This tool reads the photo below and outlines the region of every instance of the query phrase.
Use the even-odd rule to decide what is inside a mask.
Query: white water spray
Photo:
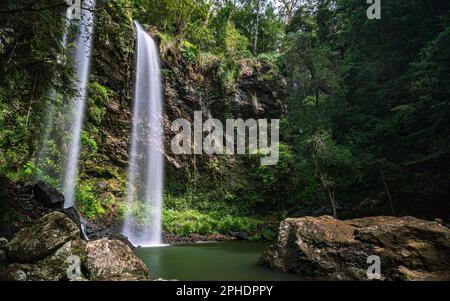
[[[135,26],[137,34],[137,44],[136,67],[133,116],[127,194],[127,210],[123,233],[134,245],[149,246],[161,244],[161,209],[163,182],[163,135],[162,100],[159,54],[156,43],[145,31],[139,23],[135,20]],[[138,219],[132,211],[145,212]]]
[[[55,86],[55,77],[52,81],[52,86],[49,93],[49,97],[47,101],[46,108],[47,108],[45,117],[44,122],[43,134],[37,163],[38,168],[45,168],[45,161],[48,154],[48,142],[50,138],[52,129],[53,129],[55,109],[55,104],[57,100],[57,92]],[[70,25],[70,20],[66,19],[64,26],[64,33],[62,38],[61,45],[64,51],[64,56],[66,51],[68,40],[68,32]]]
[[[87,95],[87,88],[89,77],[90,66],[94,23],[94,18],[95,0],[84,0],[79,28],[79,32],[76,43],[77,47],[75,57],[76,68],[78,76],[78,80],[75,86],[78,95],[72,101],[72,118],[70,131],[71,135],[71,140],[65,166],[63,185],[65,200],[65,208],[70,207],[74,205],[74,197],[80,150],[82,126],[85,108],[85,103]]]

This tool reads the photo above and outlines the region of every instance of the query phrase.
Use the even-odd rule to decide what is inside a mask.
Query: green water
[[[204,243],[185,245],[178,245],[162,247],[144,248],[137,249],[136,253],[148,266],[153,279],[157,278],[200,281],[217,280],[221,281],[232,280],[272,280],[276,281],[301,280],[301,278],[295,275],[273,271],[260,266],[256,263],[267,245],[263,243],[239,242],[226,242],[224,243]]]

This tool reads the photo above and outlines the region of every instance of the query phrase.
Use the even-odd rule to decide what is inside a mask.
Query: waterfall
[[[84,7],[82,9],[79,31],[76,43],[77,47],[75,55],[75,63],[78,76],[78,80],[75,85],[77,96],[72,100],[70,113],[72,117],[70,131],[71,135],[68,154],[66,160],[63,182],[63,186],[65,199],[65,208],[70,207],[74,205],[74,197],[80,150],[82,126],[85,108],[85,103],[87,95],[87,88],[89,77],[92,43],[92,37],[94,25],[94,18],[95,0],[83,0]]]
[[[135,26],[137,34],[137,44],[135,84],[132,130],[126,202],[127,206],[123,233],[135,245],[148,246],[161,244],[161,207],[163,183],[163,140],[162,99],[159,55],[156,43],[145,31],[139,23],[135,20]],[[139,216],[135,216],[132,212],[144,212]]]
[[[42,170],[46,169],[46,164],[45,165],[46,158],[48,154],[48,145],[53,127],[55,115],[55,104],[57,101],[57,91],[55,87],[56,85],[56,78],[53,78],[52,82],[52,86],[50,90],[46,105],[46,116],[45,114],[43,133],[41,141],[40,150],[38,156],[37,167]],[[67,48],[68,40],[68,33],[70,25],[70,20],[66,19],[64,26],[64,33],[62,38],[61,45],[65,53]],[[44,172],[48,172],[47,170]]]

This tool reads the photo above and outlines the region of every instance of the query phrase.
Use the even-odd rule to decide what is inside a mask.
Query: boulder
[[[0,249],[0,280],[31,281],[40,280],[49,281],[72,280],[149,280],[149,271],[145,265],[133,252],[130,247],[118,240],[113,240],[105,238],[98,240],[86,242],[80,238],[80,231],[77,225],[64,213],[56,211],[37,220],[29,227],[19,231],[10,242],[0,240],[6,243],[5,250]],[[6,249],[7,261],[3,256]],[[77,213],[72,210],[67,213]]]
[[[118,240],[125,244],[133,250],[135,249],[135,246],[129,241],[127,237],[121,234],[120,231],[111,227],[104,228],[93,224],[87,224],[86,227],[86,235],[88,238],[88,240],[98,240],[104,238],[106,238],[112,240]]]
[[[0,281],[27,281],[27,275],[25,271],[30,271],[34,270],[35,267],[31,265],[19,264],[14,264],[9,266],[6,270],[1,272],[0,275]]]
[[[426,279],[441,280],[450,280],[450,229],[433,222],[425,221],[411,217],[398,218],[394,217],[371,217],[345,221],[341,221],[328,216],[320,217],[307,217],[287,219],[280,224],[277,242],[266,250],[260,260],[263,265],[279,271],[296,273],[304,276],[317,277],[323,279],[346,280],[367,280],[368,258],[374,254],[381,259],[381,275],[383,280],[422,280]]]
[[[28,280],[43,280],[47,281],[70,280],[81,280],[85,278],[82,273],[74,278],[69,278],[66,273],[71,271],[78,264],[81,272],[86,263],[86,242],[80,239],[77,239],[66,243],[53,254],[40,261],[35,264],[35,272],[31,274],[26,272]],[[73,266],[73,262],[67,260],[74,256],[80,261]]]
[[[2,271],[6,268],[8,264],[6,260],[6,252],[4,250],[0,250],[0,271]]]
[[[139,257],[137,257],[127,245],[118,240],[110,240],[105,238],[94,241],[88,241],[86,249],[87,254],[86,263],[86,267],[89,273],[89,278],[92,280],[145,280],[149,279],[149,270]]]
[[[7,244],[8,244],[8,240],[6,238],[0,237],[0,249],[5,249]]]
[[[34,194],[38,202],[49,208],[60,209],[64,207],[64,202],[65,200],[63,194],[49,184],[42,181],[39,181],[34,185],[33,190]]]
[[[7,266],[6,257],[6,246],[8,242],[9,241],[4,238],[0,238],[0,271],[1,271]]]
[[[370,217],[362,219],[351,220],[346,223],[356,227],[355,232],[356,239],[364,243],[373,245],[377,247],[377,255],[384,259],[384,268],[397,269],[400,265],[413,270],[419,270],[432,272],[441,271],[450,271],[450,230],[436,222],[426,221],[412,217],[394,218],[396,217]]]
[[[230,231],[229,234],[234,237],[238,240],[250,241],[251,236],[249,232],[241,231]]]
[[[80,237],[85,240],[89,240],[89,238],[87,235],[85,230],[86,226],[86,222],[75,207],[70,207],[68,208],[62,209],[61,212],[65,214],[76,224],[80,231]]]
[[[71,221],[66,215],[60,212],[53,212],[35,221],[30,227],[20,230],[7,245],[7,252],[10,260],[23,263],[32,262],[42,259],[50,255],[69,241],[78,239],[80,236],[80,232],[76,224]]]

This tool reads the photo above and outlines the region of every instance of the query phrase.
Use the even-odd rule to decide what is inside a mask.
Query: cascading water
[[[81,133],[85,107],[85,103],[87,95],[87,87],[89,78],[92,44],[92,37],[94,26],[94,15],[93,11],[96,5],[95,0],[84,0],[79,28],[79,32],[76,43],[77,47],[75,57],[76,70],[78,75],[78,80],[75,86],[78,95],[72,100],[71,107],[71,115],[72,117],[70,131],[71,135],[68,154],[66,161],[63,182],[63,187],[65,199],[65,208],[70,207],[74,205],[74,197],[81,141]]]
[[[137,44],[135,86],[131,143],[127,195],[127,210],[123,232],[134,245],[149,246],[161,244],[161,207],[163,183],[163,138],[162,99],[159,55],[156,43],[145,31],[139,23],[134,21],[137,34]],[[133,215],[134,210],[145,213],[139,218]]]
[[[54,121],[55,105],[57,98],[57,92],[55,86],[55,79],[53,79],[52,84],[53,85],[49,93],[49,97],[47,101],[46,108],[47,108],[45,117],[44,122],[43,135],[37,163],[38,168],[42,170],[46,169],[45,165],[46,158],[48,154],[48,142],[49,142]],[[64,54],[67,47],[68,39],[68,32],[70,25],[70,20],[66,19],[65,21],[64,32],[61,43],[62,48],[64,49]]]

